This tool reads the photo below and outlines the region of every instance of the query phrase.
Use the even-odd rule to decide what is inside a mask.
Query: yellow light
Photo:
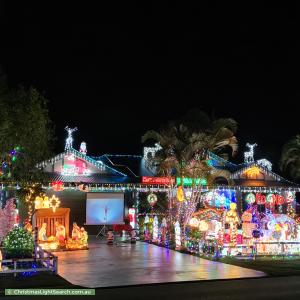
[[[199,226],[199,222],[197,218],[193,217],[195,218],[191,218],[189,222],[189,225],[192,227],[198,227]]]
[[[230,202],[230,210],[235,210],[237,206],[236,203],[232,202],[231,204]]]
[[[182,186],[179,186],[177,190],[177,197],[178,201],[182,202],[183,200],[184,202],[184,194]]]
[[[208,223],[204,220],[201,220],[199,223],[199,230],[202,231],[207,231],[209,227]]]
[[[260,174],[260,170],[259,167],[255,166],[251,167],[246,170],[245,169],[245,174],[250,177],[252,177],[256,176]]]
[[[56,207],[57,209],[60,205],[60,201],[59,198],[58,198],[54,195],[50,198],[49,203],[49,208],[53,208],[52,209],[54,213],[56,211]]]

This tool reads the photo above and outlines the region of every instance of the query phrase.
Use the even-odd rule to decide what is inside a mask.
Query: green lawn
[[[282,257],[278,258],[264,257],[257,258],[256,260],[248,259],[241,259],[226,257],[219,260],[221,262],[238,266],[257,270],[262,271],[271,276],[281,276],[300,275],[300,261],[299,257],[297,258],[286,258],[282,259]]]

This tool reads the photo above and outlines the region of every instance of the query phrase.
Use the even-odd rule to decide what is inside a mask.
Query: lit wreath
[[[157,198],[156,194],[152,193],[151,193],[147,196],[147,200],[150,205],[153,206],[157,203]]]

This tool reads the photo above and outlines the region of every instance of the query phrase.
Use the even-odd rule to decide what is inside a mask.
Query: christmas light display
[[[128,213],[130,225],[133,227],[131,228],[135,228],[136,226],[136,209],[134,208],[129,208]]]
[[[205,192],[201,198],[204,204],[208,206],[218,207],[223,208],[229,208],[231,202],[236,202],[236,192],[233,190],[227,190],[221,191],[213,189],[208,192]]]
[[[5,177],[10,178],[12,175],[12,171],[15,164],[20,153],[21,148],[18,146],[17,146],[6,154],[2,159],[2,161],[0,161],[0,178],[4,178]]]
[[[236,203],[231,203],[230,206],[230,210],[225,213],[225,220],[224,218],[225,226],[228,224],[228,230],[227,234],[229,235],[229,246],[231,247],[235,247],[237,243],[237,226],[240,222],[240,220],[236,210]],[[225,240],[224,243],[228,243],[228,240]]]
[[[153,220],[153,228],[152,241],[156,243],[158,240],[158,219],[156,215]]]
[[[183,180],[179,177],[177,177],[176,180],[176,184],[178,185],[182,185],[182,180],[183,182],[183,186],[202,185],[204,186],[207,185],[207,180],[204,178],[183,178]]]
[[[185,197],[184,196],[184,192],[182,186],[179,186],[177,189],[177,198],[179,202],[180,202],[184,201]]]
[[[87,153],[87,146],[85,142],[81,142],[80,146],[80,150],[79,150],[82,154],[86,155]]]
[[[247,177],[254,178],[260,174],[260,168],[256,166],[253,166],[245,170],[245,172],[244,172]]]
[[[245,200],[248,204],[252,205],[251,204],[255,203],[256,199],[255,195],[252,193],[248,193],[245,198]]]
[[[271,171],[265,168],[264,171],[264,173],[271,177],[272,177],[277,181],[283,181],[290,184],[292,188],[295,184],[285,179]],[[230,177],[232,179],[238,179],[242,176],[245,175],[245,171],[250,168],[247,166],[231,174]],[[251,162],[251,166],[255,166],[259,168],[261,168],[261,167],[257,162],[253,162],[252,164]],[[258,186],[257,188],[259,188]]]
[[[58,207],[59,207],[61,202],[58,197],[57,198],[54,194],[49,200],[49,208],[53,208],[52,209],[54,213]]]
[[[5,205],[3,209],[0,206],[0,243],[2,240],[7,234],[10,230],[12,230],[15,224],[15,208],[14,199],[12,198],[7,200]]]
[[[61,181],[53,181],[52,183],[51,181],[51,186],[54,191],[62,191],[63,189],[63,182]]]
[[[5,246],[6,256],[8,258],[21,258],[32,257],[33,250],[34,248],[34,244],[32,235],[26,230],[20,227],[16,227],[10,231],[7,235],[3,242],[4,248]]]
[[[73,153],[69,155],[67,155],[65,156],[64,163],[63,165],[61,174],[67,176],[77,176],[81,175],[82,176],[86,176],[90,175],[91,172],[90,171],[87,167],[87,162],[86,164],[85,160],[76,158],[74,154]]]
[[[251,144],[247,143],[246,145],[249,149],[249,151],[244,152],[244,161],[245,163],[249,163],[254,162],[254,148],[258,145],[255,143],[256,144]]]
[[[199,220],[196,218],[194,217],[190,219],[189,224],[191,227],[199,227]]]
[[[281,205],[291,203],[294,201],[295,197],[295,193],[290,191],[288,192],[283,192],[282,194],[274,193],[250,193],[246,194],[245,199],[246,203],[250,205],[255,203],[261,205]]]
[[[70,149],[73,148],[73,135],[72,137],[73,132],[77,131],[77,127],[73,128],[71,128],[67,126],[66,125],[65,129],[68,133],[68,135],[66,139],[65,146],[65,151]]]
[[[147,197],[147,200],[151,207],[153,207],[157,202],[157,197],[154,193],[150,193]]]
[[[166,245],[168,244],[167,237],[167,221],[165,217],[163,217],[160,228],[161,237],[160,240],[162,244],[162,245]]]
[[[180,250],[181,248],[181,232],[180,225],[178,221],[177,220],[174,226],[175,232],[175,240],[176,250]]]
[[[266,159],[259,159],[261,160],[257,160],[257,164],[260,165],[265,168],[269,170],[270,172],[272,169],[272,163]]]
[[[204,220],[201,220],[199,223],[199,230],[202,231],[207,231],[209,227],[208,222]]]
[[[158,144],[160,143],[156,143],[154,147],[144,147],[144,159],[147,160],[154,158],[157,151],[161,150],[163,148]]]
[[[50,202],[49,197],[44,194],[40,194],[40,195],[36,197],[34,202],[35,206],[35,208],[36,210],[44,208],[50,208]]]
[[[287,255],[291,254],[300,253],[300,235],[299,226],[294,219],[284,214],[267,214],[261,221],[262,225],[260,229],[261,234],[259,236],[255,241],[257,253],[259,254],[276,255],[283,254]]]
[[[173,178],[169,177],[156,177],[142,176],[142,183],[145,184],[164,184],[169,185],[173,184],[174,180]]]

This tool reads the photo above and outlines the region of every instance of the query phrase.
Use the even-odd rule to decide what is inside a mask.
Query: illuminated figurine
[[[81,227],[80,230],[80,238],[82,245],[87,247],[88,245],[88,234],[86,230],[85,231],[84,227]]]
[[[166,237],[167,227],[167,223],[165,218],[162,219],[161,228],[161,242],[164,246],[166,243]]]
[[[65,151],[73,148],[72,146],[73,140],[72,133],[77,130],[77,127],[73,128],[71,128],[67,126],[66,125],[65,129],[68,133],[68,136],[66,140],[65,147]]]
[[[109,245],[113,245],[114,237],[114,235],[112,231],[108,231],[107,238],[107,244]]]
[[[65,228],[63,225],[56,221],[55,223],[56,233],[56,238],[58,241],[60,245],[60,246],[64,246],[65,244],[66,233]]]
[[[176,248],[174,249],[179,250],[181,249],[181,230],[180,225],[178,221],[177,220],[174,226],[175,230],[175,242]]]
[[[41,228],[40,229],[38,233],[38,237],[39,241],[47,241],[46,229],[47,225],[46,223],[43,223]]]
[[[27,220],[23,223],[25,223],[24,226],[25,229],[30,233],[32,233],[33,227],[32,229],[32,224],[28,221],[30,220]]]
[[[81,231],[79,227],[75,221],[73,224],[72,235],[72,239],[75,240],[79,240],[81,237]]]
[[[85,142],[81,142],[80,147],[80,152],[84,154],[85,156],[87,153],[87,147]]]
[[[239,223],[240,225],[240,220],[236,210],[236,203],[231,203],[230,206],[230,210],[226,212],[225,217],[225,228],[227,228],[228,229],[230,245],[231,247],[235,247],[237,243],[237,227]],[[224,243],[226,243],[229,241],[224,240]],[[225,234],[224,237],[225,239]]]
[[[258,145],[255,143],[256,144],[251,144],[247,143],[246,145],[249,149],[249,151],[244,152],[244,162],[247,163],[254,162],[254,148]]]

